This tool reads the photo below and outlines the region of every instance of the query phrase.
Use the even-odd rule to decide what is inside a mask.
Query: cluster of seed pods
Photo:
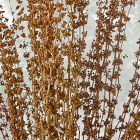
[[[131,81],[132,87],[128,95],[128,101],[123,106],[123,111],[118,119],[115,115],[115,110],[118,103],[118,96],[121,90],[120,73],[123,66],[122,54],[123,48],[123,42],[127,40],[125,32],[127,22],[130,20],[129,15],[130,10],[135,3],[135,0],[98,0],[96,4],[97,8],[96,32],[96,36],[92,43],[91,48],[87,54],[87,58],[82,58],[87,47],[86,40],[87,33],[85,25],[88,23],[88,13],[85,12],[89,2],[88,0],[24,0],[26,1],[17,0],[17,4],[14,11],[11,6],[11,11],[13,18],[12,24],[8,26],[8,19],[3,16],[4,11],[0,8],[0,61],[1,65],[0,82],[4,92],[0,94],[0,131],[4,140],[14,139],[15,140],[28,140],[26,139],[37,140],[87,140],[111,140],[118,134],[118,140],[136,139],[140,139],[139,130],[140,120],[139,105],[139,90],[140,92],[139,81],[140,76],[139,69],[139,61],[140,49],[135,53],[137,61],[133,64],[135,68],[134,76]],[[26,72],[28,73],[30,84],[25,82],[25,78],[24,71],[20,64],[21,63],[19,51],[22,51],[23,57],[27,64]],[[129,120],[125,117],[129,115]],[[140,44],[138,40],[138,45]]]

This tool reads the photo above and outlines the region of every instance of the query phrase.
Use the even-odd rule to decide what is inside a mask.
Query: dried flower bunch
[[[118,118],[115,114],[116,109],[119,101],[118,97],[121,91],[121,82],[120,84],[121,69],[123,66],[123,59],[122,55],[123,49],[123,44],[126,40],[126,26],[130,19],[129,16],[130,11],[135,5],[135,0],[98,0],[96,3],[97,9],[96,32],[96,36],[92,43],[90,51],[87,54],[87,58],[82,57],[87,47],[86,41],[87,32],[85,27],[88,21],[88,14],[85,10],[89,4],[89,0],[24,0],[26,1],[17,0],[17,4],[14,11],[11,6],[11,12],[13,16],[13,20],[11,25],[8,24],[8,19],[4,17],[4,12],[2,6],[0,6],[0,65],[1,63],[0,83],[2,91],[0,94],[0,129],[1,135],[4,140],[47,140],[113,140],[114,138],[120,140],[140,140],[140,99],[139,95],[140,87],[139,83],[140,75],[140,41],[137,42],[138,46],[137,52],[135,52],[136,60],[133,64],[135,69],[133,78],[130,80],[131,84],[131,88],[128,95],[128,101],[123,104],[123,110]],[[21,65],[21,55],[27,64],[26,73],[29,77],[28,79],[29,83],[25,83],[25,71]]]

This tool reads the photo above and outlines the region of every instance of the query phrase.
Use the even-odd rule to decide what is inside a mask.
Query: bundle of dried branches
[[[82,58],[87,47],[86,40],[87,32],[85,27],[88,21],[88,14],[85,10],[89,4],[88,0],[25,0],[23,3],[21,0],[17,0],[15,11],[11,8],[11,12],[13,16],[12,24],[8,26],[8,19],[4,17],[4,12],[0,6],[0,57],[1,69],[0,79],[1,87],[3,91],[0,95],[0,131],[4,140],[12,139],[17,140],[37,139],[44,140],[79,140],[84,139],[93,140],[110,140],[116,138],[119,140],[140,139],[140,114],[139,109],[140,105],[139,98],[139,93],[140,89],[139,82],[140,75],[139,70],[140,41],[136,42],[139,45],[138,50],[135,54],[137,60],[133,64],[135,68],[134,77],[130,81],[132,85],[128,95],[128,101],[123,106],[123,111],[117,119],[115,112],[118,102],[118,96],[121,90],[120,75],[121,69],[123,65],[123,59],[122,55],[123,49],[123,42],[126,41],[126,24],[130,21],[129,14],[130,10],[135,4],[135,0],[98,0],[96,4],[97,8],[96,32],[96,36],[92,43],[91,48],[87,54],[87,58]],[[20,54],[27,62],[26,75],[29,75],[29,81],[31,84],[25,82],[24,68],[20,65]],[[26,1],[27,7],[23,4]],[[129,116],[128,120],[126,116]]]

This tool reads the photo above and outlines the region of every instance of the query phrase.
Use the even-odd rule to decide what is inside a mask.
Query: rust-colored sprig
[[[9,26],[9,20],[4,17],[4,12],[1,5],[0,8],[0,94],[0,136],[5,140],[39,140],[86,140],[111,140],[117,137],[117,140],[140,139],[139,131],[140,121],[140,113],[139,109],[140,105],[139,94],[140,89],[139,82],[140,75],[139,64],[140,46],[135,55],[137,60],[133,64],[135,70],[134,75],[130,82],[132,86],[128,94],[128,100],[122,106],[123,110],[119,117],[116,116],[115,111],[119,102],[118,96],[121,92],[122,87],[120,82],[121,72],[123,65],[123,42],[127,41],[126,28],[127,23],[131,20],[129,16],[130,10],[135,4],[135,0],[99,0],[96,2],[97,10],[97,14],[95,38],[92,43],[89,51],[87,57],[83,58],[85,51],[88,47],[86,39],[88,35],[86,28],[88,21],[88,12],[86,12],[89,4],[89,0],[29,0],[24,1],[17,0],[17,5],[13,8],[9,2],[11,11],[13,18],[12,22]],[[140,41],[136,42],[139,46]],[[23,62],[26,66],[22,66]]]

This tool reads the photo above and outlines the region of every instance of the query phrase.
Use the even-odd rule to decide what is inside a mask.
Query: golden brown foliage
[[[89,52],[87,55],[88,59],[82,57],[87,46],[85,39],[87,35],[85,27],[88,21],[88,14],[84,12],[89,4],[89,0],[27,0],[28,4],[28,15],[25,11],[22,1],[17,0],[16,12],[11,11],[13,16],[18,15],[13,20],[12,25],[8,27],[8,20],[3,15],[2,6],[0,12],[0,60],[2,71],[0,78],[0,82],[4,92],[0,94],[0,131],[4,140],[10,139],[11,136],[13,140],[41,139],[39,140],[86,140],[112,140],[115,136],[119,140],[140,139],[140,117],[139,106],[140,108],[139,93],[140,89],[139,82],[140,75],[139,71],[140,41],[136,42],[139,45],[138,50],[135,54],[137,60],[133,64],[135,68],[134,77],[130,81],[132,85],[128,95],[128,101],[123,106],[123,111],[119,117],[116,117],[115,112],[118,102],[118,97],[121,90],[120,75],[121,68],[123,65],[123,59],[122,55],[123,47],[123,42],[126,41],[126,24],[130,20],[129,16],[130,8],[135,5],[135,0],[98,0],[96,4],[97,8],[97,14],[98,18],[96,21],[96,37],[93,41]],[[20,57],[19,50],[23,52],[23,56],[27,63],[27,70],[31,86],[25,83],[25,79],[24,71],[20,64]],[[129,116],[128,120],[125,116]]]

